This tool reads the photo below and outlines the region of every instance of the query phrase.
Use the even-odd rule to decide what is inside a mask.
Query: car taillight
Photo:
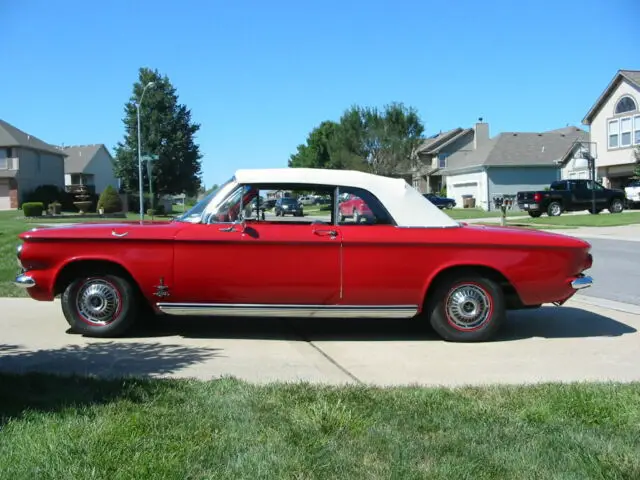
[[[535,193],[533,199],[535,200],[533,201],[537,203],[541,202],[542,198],[542,194],[539,193]]]

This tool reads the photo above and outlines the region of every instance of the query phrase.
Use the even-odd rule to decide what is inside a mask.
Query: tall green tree
[[[125,115],[123,119],[125,130],[124,139],[115,147],[115,158],[114,173],[122,179],[124,190],[129,193],[137,193],[139,189],[138,160],[137,106],[145,86],[153,82],[144,92],[144,96],[140,105],[140,120],[142,155],[158,155],[158,160],[152,162],[152,178],[153,192],[157,194],[176,194],[185,193],[190,196],[196,195],[201,183],[201,156],[195,136],[201,126],[192,121],[191,112],[185,105],[180,103],[175,88],[166,75],[162,76],[158,71],[140,67],[138,81],[134,82],[132,95],[124,107]],[[143,163],[143,186],[145,193],[149,191],[149,182],[147,166]]]
[[[383,175],[392,175],[406,170],[412,166],[416,160],[417,149],[421,143],[424,127],[415,109],[406,107],[400,103],[391,103],[381,110],[371,107],[352,106],[345,111],[338,122],[328,121],[323,122],[310,133],[305,144],[299,145],[297,151],[289,160],[289,167],[333,168],[361,170]]]

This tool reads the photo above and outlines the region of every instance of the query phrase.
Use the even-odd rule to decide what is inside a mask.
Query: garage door
[[[463,196],[470,195],[476,199],[476,205],[478,202],[478,183],[474,181],[459,183],[453,183],[453,196],[458,206],[462,207],[463,203]]]
[[[9,183],[5,180],[0,180],[0,210],[10,210]]]

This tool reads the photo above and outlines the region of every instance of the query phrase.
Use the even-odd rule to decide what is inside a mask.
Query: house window
[[[635,101],[629,96],[625,96],[620,99],[616,105],[615,110],[615,114],[619,114],[624,113],[635,111],[637,108]]]
[[[620,146],[623,147],[630,146],[632,142],[632,117],[626,117],[621,119],[620,120]]]
[[[640,115],[636,115],[634,118],[634,139],[633,141],[635,145],[640,145]]]
[[[0,149],[0,170],[4,170],[8,169],[8,159],[9,155],[7,149]]]
[[[439,154],[438,157],[438,168],[442,169],[446,168],[447,164],[447,160],[448,154]]]
[[[608,131],[609,143],[608,141],[609,148],[618,148],[619,132],[619,124],[618,120],[610,120],[608,126]]]

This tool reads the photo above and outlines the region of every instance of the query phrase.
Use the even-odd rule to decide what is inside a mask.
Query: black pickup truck
[[[597,182],[590,180],[578,179],[557,181],[552,183],[549,190],[541,191],[522,191],[517,193],[516,201],[520,209],[528,212],[531,217],[539,217],[545,212],[550,216],[559,216],[563,212],[587,210],[591,213],[596,214],[607,208],[612,213],[619,213],[623,211],[626,200],[626,196],[624,190],[607,189]],[[592,193],[595,188],[595,211],[592,206]]]

